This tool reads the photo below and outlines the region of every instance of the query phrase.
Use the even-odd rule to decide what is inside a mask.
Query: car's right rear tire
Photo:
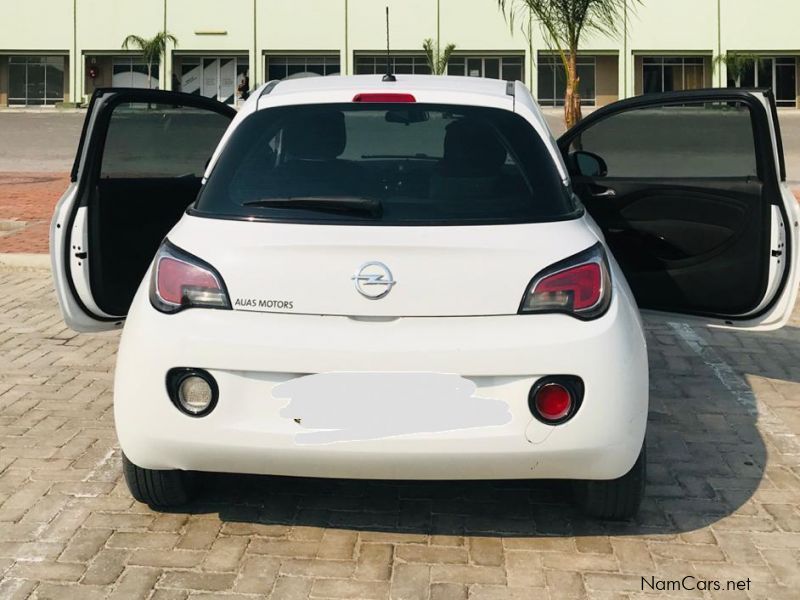
[[[644,443],[635,463],[628,473],[617,479],[611,480],[579,480],[573,482],[573,491],[575,502],[585,514],[592,517],[605,520],[627,520],[636,516],[645,493],[646,471],[646,447]]]
[[[189,473],[178,470],[155,470],[142,468],[132,463],[123,453],[122,457],[124,477],[131,494],[137,501],[145,503],[154,508],[168,508],[180,506],[190,501],[192,489]]]

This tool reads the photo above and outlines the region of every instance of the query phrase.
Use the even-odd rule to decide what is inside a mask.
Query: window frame
[[[447,75],[456,76],[487,78],[486,74],[486,60],[498,60],[498,68],[500,77],[490,79],[496,79],[502,81],[518,81],[525,82],[525,55],[520,53],[491,54],[485,53],[458,53],[450,57],[447,67]],[[520,68],[521,79],[510,79],[505,76],[506,65],[511,68],[512,64],[505,65],[512,60],[515,61],[513,65]],[[480,75],[476,76],[470,75],[468,71],[468,62],[471,60],[478,60],[481,62]],[[464,75],[451,75],[450,68],[457,65],[463,67]]]
[[[558,79],[556,74],[559,69],[563,69],[560,59],[557,54],[546,52],[540,52],[537,58],[537,103],[541,106],[555,108],[559,108],[564,106],[565,100],[559,98]],[[597,106],[597,55],[578,54],[576,62],[577,66],[592,66],[594,97],[588,98],[581,95],[581,106],[589,107],[593,107]],[[552,69],[553,81],[552,98],[542,98],[541,93],[541,88],[538,86],[540,69],[547,68]]]
[[[59,54],[40,55],[36,54],[28,54],[24,55],[9,55],[8,60],[8,89],[7,102],[9,106],[52,106],[59,102],[63,102],[65,88],[64,75],[66,68],[66,56]],[[24,81],[25,97],[11,96],[11,77],[12,65],[23,66],[25,75]],[[61,69],[60,95],[56,96],[48,95],[48,66],[55,66],[56,61],[60,61]],[[43,72],[42,81],[42,93],[41,97],[29,93],[31,84],[30,69],[32,64],[41,67]]]
[[[268,52],[264,54],[264,71],[267,81],[272,81],[276,79],[269,76],[271,66],[280,66],[284,67],[287,74],[277,80],[283,80],[288,77],[288,70],[292,60],[302,61],[305,71],[303,72],[312,72],[307,70],[308,64],[322,64],[324,72],[318,75],[325,76],[330,76],[341,75],[341,71],[342,63],[340,54],[334,51],[328,52],[314,52],[292,53]],[[329,67],[335,64],[337,68],[334,72],[327,72]]]
[[[638,56],[642,58],[640,74],[642,85],[642,95],[657,93],[665,93],[685,91],[692,91],[692,89],[702,89],[705,87],[706,75],[706,55],[699,54],[673,55],[663,55],[643,54]],[[665,90],[665,69],[669,66],[676,66],[678,63],[670,63],[667,61],[680,61],[681,73],[681,89]],[[661,89],[654,92],[646,92],[644,88],[645,82],[644,73],[647,66],[654,66],[659,68],[660,74]],[[699,88],[686,89],[686,66],[702,66],[702,84]],[[688,61],[698,61],[696,62],[686,62]]]
[[[777,107],[798,107],[797,102],[800,97],[798,93],[797,83],[800,78],[800,57],[793,55],[759,55],[752,59],[748,59],[747,64],[752,65],[753,73],[753,87],[758,88],[769,87],[776,91],[775,102]],[[793,67],[795,74],[794,98],[788,98],[782,99],[777,97],[778,85],[777,80],[780,67]],[[759,81],[759,68],[755,61],[762,62],[768,62],[772,81],[768,84],[764,84]],[[728,88],[735,87],[735,82],[729,77],[727,83]]]
[[[386,60],[386,53],[374,52],[363,52],[359,51],[354,53],[353,68],[354,75],[384,75],[387,69],[383,66],[379,67],[382,62],[385,66]],[[391,62],[391,73],[398,73],[397,68],[398,61],[411,61],[412,74],[428,75],[432,74],[428,62],[426,55],[424,53],[396,52],[393,51],[390,56]],[[360,68],[365,60],[372,62],[367,63],[373,68],[368,71],[361,71]],[[424,72],[415,70],[420,66]],[[406,66],[404,62],[401,66]]]
[[[144,67],[145,71],[142,73],[146,76],[147,63],[141,54],[131,54],[127,55],[115,55],[111,57],[112,88],[119,89],[148,89],[157,90],[160,83],[160,74],[161,60],[156,61],[152,64],[150,76],[150,87],[141,87],[133,86],[133,80],[134,66]],[[113,79],[115,74],[114,69],[117,66],[127,66],[124,72],[130,75],[130,81],[124,85],[116,86],[113,85]]]

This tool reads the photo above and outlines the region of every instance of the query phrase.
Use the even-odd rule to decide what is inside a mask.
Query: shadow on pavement
[[[708,526],[733,513],[751,498],[765,474],[766,446],[758,427],[754,393],[746,379],[755,375],[759,394],[775,394],[780,386],[800,382],[800,331],[794,326],[774,333],[735,333],[690,327],[707,346],[699,352],[678,333],[681,325],[649,322],[647,328],[651,374],[651,400],[648,439],[648,492],[637,520],[629,522],[601,522],[583,517],[571,504],[569,482],[549,481],[400,482],[339,480],[211,474],[201,476],[199,499],[186,510],[192,513],[218,513],[222,521],[265,524],[279,531],[285,526],[304,526],[425,535],[531,537],[539,536],[638,535],[681,533]]]

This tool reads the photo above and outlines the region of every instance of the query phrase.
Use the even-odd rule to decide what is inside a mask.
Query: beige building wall
[[[43,0],[0,0],[0,56],[29,51],[59,53],[70,52],[70,87],[80,101],[91,91],[86,79],[84,57],[118,53],[123,39],[131,33],[149,37],[165,27],[179,38],[178,48],[171,47],[159,75],[162,87],[170,85],[174,58],[186,53],[213,55],[248,53],[251,85],[264,83],[264,54],[339,52],[343,72],[352,74],[355,52],[382,52],[385,48],[385,5],[390,6],[392,48],[398,52],[421,52],[422,39],[430,37],[443,44],[455,43],[461,53],[478,54],[525,53],[525,81],[536,94],[537,81],[533,57],[549,48],[538,25],[519,13],[513,29],[497,8],[495,0],[257,0]],[[647,0],[641,4],[627,0],[629,8],[619,27],[624,30],[619,36],[586,35],[580,52],[587,55],[617,56],[617,97],[623,97],[636,91],[637,56],[669,53],[708,56],[707,81],[715,86],[727,84],[725,67],[714,68],[710,58],[730,50],[762,53],[773,56],[800,56],[800,0],[768,0],[754,5],[752,0]],[[601,103],[614,97],[610,62],[606,57],[598,63],[597,85]]]

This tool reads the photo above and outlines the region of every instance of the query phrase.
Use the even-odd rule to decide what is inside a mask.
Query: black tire
[[[132,496],[138,501],[155,508],[167,508],[180,506],[190,501],[192,489],[189,473],[178,470],[152,470],[139,467],[131,462],[123,453],[122,457],[124,477]]]
[[[573,491],[575,502],[587,516],[605,520],[627,520],[636,516],[645,493],[646,471],[646,448],[644,444],[635,463],[629,472],[617,479],[611,480],[579,480],[573,482]]]

